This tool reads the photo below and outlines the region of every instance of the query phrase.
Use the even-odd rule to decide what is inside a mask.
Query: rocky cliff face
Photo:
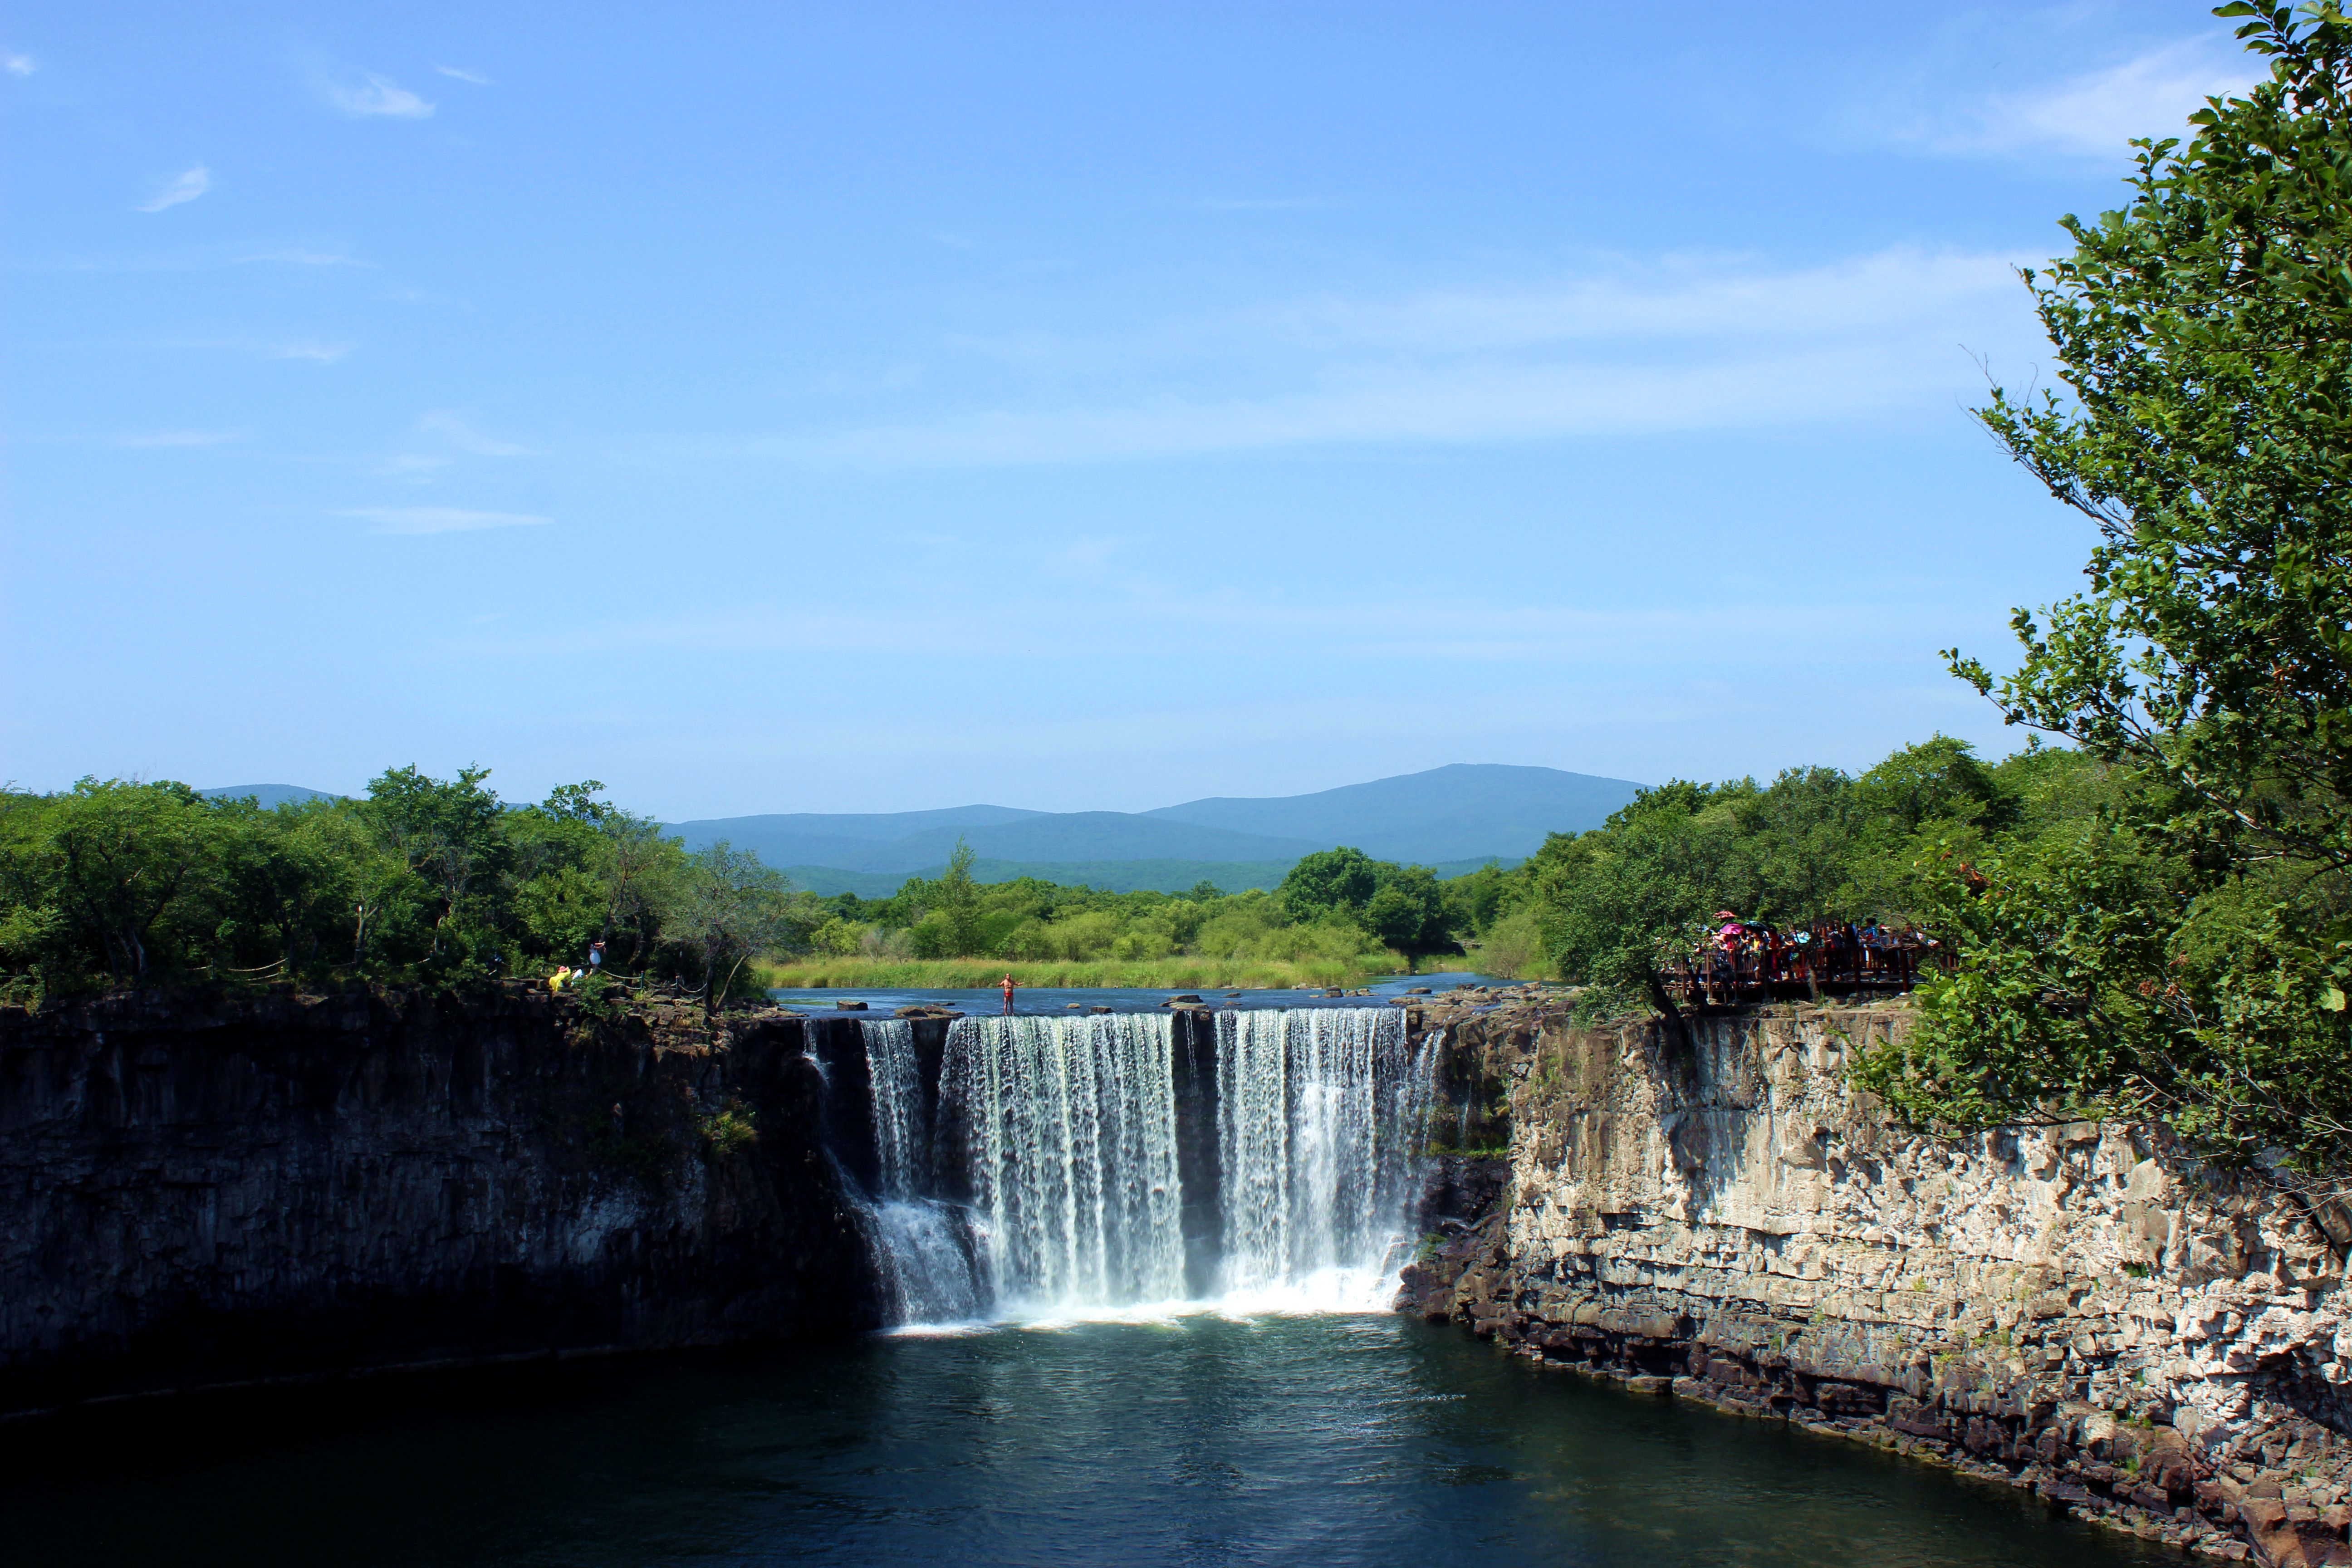
[[[651,1005],[592,1018],[573,1001],[517,987],[462,1005],[420,995],[269,996],[257,999],[124,998],[33,1014],[0,1009],[0,1413],[104,1394],[458,1359],[688,1344],[766,1334],[856,1330],[877,1321],[864,1242],[822,1137],[824,1083],[807,1051],[818,1023],[773,1013],[731,1016],[714,1037],[692,1010]]]
[[[2352,1350],[2342,1250],[2352,1226],[2259,1184],[2198,1171],[2151,1129],[2093,1124],[2012,1130],[1949,1143],[1904,1133],[1845,1085],[1840,1069],[1856,1046],[1908,1026],[1902,1006],[1795,1010],[1696,1022],[1687,1046],[1657,1024],[1586,1031],[1524,1004],[1500,1011],[1434,1010],[1426,1026],[1448,1031],[1466,1100],[1508,1110],[1509,1176],[1492,1207],[1437,1236],[1407,1278],[1404,1306],[1457,1320],[1543,1363],[1807,1423],[2027,1486],[2087,1517],[2216,1554],[2284,1563],[2352,1563],[2346,1538]]]

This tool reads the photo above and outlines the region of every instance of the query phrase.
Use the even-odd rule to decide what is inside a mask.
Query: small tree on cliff
[[[726,999],[750,959],[779,943],[789,926],[788,879],[751,852],[735,850],[723,839],[688,857],[666,922],[698,956],[706,1012],[713,1012]]]

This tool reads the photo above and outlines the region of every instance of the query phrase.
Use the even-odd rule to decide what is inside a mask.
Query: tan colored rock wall
[[[2278,1562],[2344,1561],[2350,1362],[2342,1253],[2303,1205],[2258,1183],[2200,1173],[2151,1129],[2089,1124],[2003,1131],[1950,1143],[1902,1131],[1842,1074],[1855,1049],[1909,1026],[1897,1004],[1845,1010],[1806,1008],[1694,1021],[1689,1049],[1659,1023],[1578,1031],[1560,1015],[1431,1013],[1458,1053],[1454,1072],[1501,1087],[1511,1116],[1511,1167],[1502,1205],[1408,1278],[1408,1300],[1544,1360],[1844,1429],[2020,1480],[2081,1511],[2227,1556],[2252,1550]]]

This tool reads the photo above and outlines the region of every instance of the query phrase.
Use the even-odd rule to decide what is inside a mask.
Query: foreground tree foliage
[[[559,789],[541,805],[510,808],[487,787],[488,770],[467,769],[447,781],[400,767],[373,780],[365,797],[261,808],[249,800],[211,800],[181,784],[87,781],[59,795],[0,794],[0,996],[21,1003],[123,985],[360,979],[463,987],[504,973],[541,973],[584,961],[591,942],[605,942],[608,973],[690,984],[714,1005],[742,984],[745,956],[791,941],[823,912],[753,859],[719,845],[697,854],[602,799],[595,782]]]
[[[1825,767],[1790,768],[1767,785],[1748,778],[1710,784],[1678,781],[1645,791],[1596,831],[1554,836],[1528,864],[1511,871],[1494,867],[1447,885],[1454,925],[1478,943],[1472,962],[1517,973],[1538,967],[1587,988],[1583,1009],[1595,1016],[1637,1007],[1671,1012],[1661,973],[1706,940],[1717,910],[1786,928],[1824,921],[1911,923],[1945,934],[1953,919],[1960,867],[1996,851],[2059,843],[2089,830],[2122,787],[2114,771],[2082,752],[2032,746],[1997,765],[1984,765],[1965,742],[1941,736],[1898,751],[1858,777]]]
[[[2161,1117],[2214,1157],[2329,1180],[2352,1172],[2352,27],[2334,3],[2292,13],[2239,4],[2220,9],[2273,67],[2270,80],[2192,116],[2193,140],[2142,142],[2130,205],[2092,222],[2066,219],[2074,254],[2028,278],[2072,397],[1995,395],[1980,417],[2024,467],[2100,529],[2085,593],[2015,621],[2024,658],[2005,679],[1953,652],[1954,668],[1999,702],[2010,721],[2067,738],[2116,770],[2124,788],[2088,832],[1981,857],[1956,871],[1948,912],[1966,957],[1958,976],[1928,991],[1911,1046],[1864,1062],[1862,1079],[1913,1121],[1951,1128],[2107,1114]]]

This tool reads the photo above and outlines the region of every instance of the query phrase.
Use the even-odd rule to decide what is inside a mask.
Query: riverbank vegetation
[[[899,985],[934,987],[995,984],[1009,967],[1024,984],[1059,985],[1131,984],[1150,987],[1338,985],[1409,967],[1422,955],[1454,951],[1441,885],[1428,869],[1377,861],[1349,848],[1308,855],[1292,868],[1279,889],[1224,893],[1205,882],[1182,894],[1103,891],[1024,879],[987,885],[973,879],[970,849],[961,847],[939,879],[911,879],[888,900],[864,900],[846,892],[821,901],[830,914],[811,931],[802,952],[763,971],[773,986]]]
[[[814,898],[751,855],[720,844],[691,853],[652,821],[614,806],[593,780],[523,806],[500,801],[480,768],[442,781],[403,767],[385,772],[357,799],[321,798],[265,810],[249,799],[210,799],[180,784],[89,780],[58,794],[0,793],[0,1002],[26,1003],[123,987],[394,982],[456,989],[585,964],[594,944],[606,976],[695,989],[712,1005],[774,985],[992,985],[1013,963],[1027,984],[1253,986],[1350,984],[1453,948],[1434,875],[1341,849],[1307,857],[1277,892],[1112,893],[1034,880],[980,884],[962,847],[940,878],[910,879],[890,899]]]

